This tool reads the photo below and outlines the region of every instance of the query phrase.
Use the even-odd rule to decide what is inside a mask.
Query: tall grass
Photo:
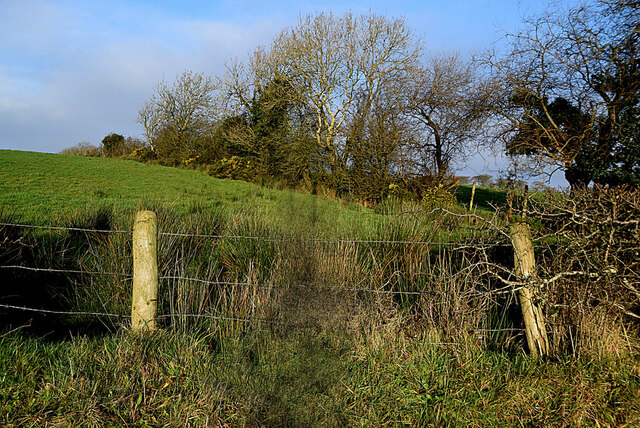
[[[192,332],[185,335],[167,331],[148,336],[131,335],[124,332],[101,338],[79,337],[57,342],[16,334],[0,336],[0,423],[4,426],[209,426],[380,426],[384,425],[545,426],[635,426],[640,420],[637,367],[628,359],[597,363],[569,357],[550,362],[491,352],[463,343],[447,346],[431,334],[415,338],[380,328],[363,340],[305,333],[252,332],[232,337]]]
[[[167,426],[309,426],[458,425],[470,426],[629,425],[640,423],[640,372],[635,351],[624,338],[636,334],[612,323],[609,314],[584,317],[574,338],[578,349],[601,349],[599,354],[580,352],[557,355],[556,359],[534,360],[524,355],[520,320],[513,296],[483,294],[496,286],[477,263],[480,255],[508,267],[512,262],[508,251],[498,246],[480,254],[472,248],[446,245],[451,242],[494,242],[496,234],[467,220],[390,199],[377,213],[338,209],[326,201],[254,187],[249,198],[233,201],[233,208],[196,199],[178,205],[146,200],[123,204],[99,203],[79,208],[55,219],[57,225],[86,229],[129,231],[137,209],[154,209],[159,219],[160,331],[149,335],[130,334],[126,318],[42,315],[0,309],[0,426],[138,425]],[[83,274],[0,269],[0,302],[60,310],[130,314],[131,234],[28,229],[0,225],[0,266],[19,265],[103,273]],[[22,222],[21,214],[1,211],[2,223]]]
[[[398,328],[433,331],[444,342],[456,342],[463,338],[481,346],[504,350],[517,349],[524,337],[516,330],[521,326],[514,300],[508,295],[487,295],[494,285],[477,261],[474,248],[456,248],[448,245],[442,234],[442,213],[416,213],[410,216],[388,216],[371,228],[363,240],[336,240],[315,232],[320,212],[306,214],[283,230],[282,225],[271,221],[269,211],[253,210],[241,211],[230,217],[225,210],[192,205],[187,216],[161,204],[147,203],[140,207],[153,209],[158,213],[159,229],[158,263],[160,276],[158,303],[161,326],[187,334],[192,328],[221,330],[225,333],[244,331],[248,327],[309,328],[318,331],[348,330],[354,332],[370,331],[381,323],[396,323]],[[135,210],[98,206],[63,219],[72,228],[110,230],[114,233],[55,230],[36,230],[2,227],[4,244],[0,258],[3,265],[23,264],[43,268],[81,270],[88,274],[69,274],[0,270],[8,290],[4,295],[12,302],[80,312],[101,312],[127,316],[130,312],[131,278],[131,233],[117,233],[130,229]],[[101,318],[99,322],[111,332],[126,326],[126,318]],[[466,239],[487,240],[487,231],[468,228]],[[61,318],[62,323],[95,322],[93,317],[78,316]],[[466,227],[466,218],[455,218],[447,228]],[[503,263],[512,263],[509,258],[503,261],[500,248],[493,258]],[[28,284],[27,292],[18,291],[23,284]]]

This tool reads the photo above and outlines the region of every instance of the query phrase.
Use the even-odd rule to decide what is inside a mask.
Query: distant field
[[[474,206],[489,210],[493,210],[497,207],[505,205],[506,201],[506,193],[504,190],[477,186],[474,198]],[[472,186],[468,185],[461,185],[456,189],[455,194],[458,201],[467,205],[470,201],[472,190]]]

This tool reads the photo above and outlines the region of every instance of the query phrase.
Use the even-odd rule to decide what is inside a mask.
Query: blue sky
[[[185,69],[217,75],[224,73],[224,63],[234,56],[241,57],[258,45],[266,45],[282,28],[294,25],[300,15],[322,11],[385,14],[389,16],[404,16],[409,24],[424,41],[428,51],[457,51],[464,55],[489,48],[503,30],[514,31],[520,26],[522,16],[540,13],[546,4],[539,0],[478,0],[368,1],[194,1],[144,0],[132,1],[0,0],[0,148],[49,152],[56,152],[82,141],[96,144],[110,132],[140,137],[143,131],[135,121],[138,109],[152,95],[154,86],[164,77],[171,81]],[[468,174],[496,168],[477,158],[463,168]],[[563,5],[577,2],[565,0]]]

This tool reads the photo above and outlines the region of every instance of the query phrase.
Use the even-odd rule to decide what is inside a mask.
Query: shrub
[[[223,158],[217,161],[207,169],[207,173],[212,176],[218,178],[223,178],[240,180],[253,181],[259,176],[255,161],[237,156],[233,156],[229,158]]]
[[[134,150],[128,155],[122,158],[144,162],[156,159],[156,155],[152,148],[148,146],[142,146],[144,147],[139,147]]]
[[[422,201],[423,205],[427,208],[443,207],[447,207],[452,205],[456,203],[456,199],[454,195],[447,190],[441,182],[440,184],[427,188],[422,194]]]
[[[96,157],[100,157],[102,154],[100,148],[88,142],[81,142],[71,147],[61,150],[60,154],[76,156]]]

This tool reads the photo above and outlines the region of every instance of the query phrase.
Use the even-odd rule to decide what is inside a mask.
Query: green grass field
[[[0,311],[0,426],[590,426],[637,426],[640,422],[640,358],[628,342],[634,331],[610,331],[611,338],[578,336],[574,340],[593,343],[593,347],[543,360],[527,357],[521,332],[492,333],[492,327],[519,328],[518,318],[509,318],[509,300],[484,302],[460,292],[480,286],[475,272],[457,274],[466,261],[456,253],[417,244],[332,243],[303,240],[269,240],[273,237],[360,237],[389,240],[469,239],[469,224],[416,214],[397,216],[298,192],[269,189],[242,182],[214,179],[202,173],[123,161],[2,150],[0,154],[0,222],[130,229],[135,209],[152,208],[158,212],[161,231],[258,236],[261,240],[161,237],[158,258],[162,278],[158,297],[159,313],[178,315],[160,322],[161,330],[152,334],[131,334],[125,321],[82,316],[60,316]],[[0,227],[0,266],[20,264],[58,269],[128,273],[132,269],[128,234],[93,234]],[[0,301],[65,310],[126,314],[130,307],[131,281],[117,276],[25,272],[0,269]],[[504,193],[483,188],[476,196],[478,205],[488,207],[504,198]],[[429,289],[431,297],[364,293],[362,289],[401,292]],[[412,211],[420,207],[387,201],[387,212]],[[175,275],[231,284],[222,286],[172,279]],[[214,315],[221,318],[191,318],[180,314]],[[459,188],[459,201],[465,205],[467,188]],[[241,322],[253,317],[267,322]],[[449,208],[463,213],[463,205]],[[234,282],[264,287],[245,287]]]
[[[459,238],[457,231],[438,231],[435,237],[432,229],[422,230],[423,222],[391,215],[398,212],[417,212],[426,209],[416,204],[389,200],[379,210],[372,210],[355,203],[344,204],[332,199],[295,191],[272,189],[241,181],[217,179],[197,171],[172,168],[117,159],[82,157],[43,153],[0,150],[0,210],[15,221],[36,225],[79,226],[72,222],[87,213],[106,208],[114,214],[113,224],[121,228],[131,228],[136,209],[168,209],[177,215],[187,215],[194,212],[215,212],[230,221],[239,214],[250,213],[260,222],[266,223],[273,232],[282,235],[311,235],[315,237],[377,239],[391,228],[402,234],[410,223],[408,232],[403,239],[423,239],[450,240]],[[476,203],[485,214],[493,202],[504,201],[504,191],[477,189]],[[467,206],[471,189],[462,185],[456,193],[461,204]]]
[[[490,210],[494,210],[498,207],[503,207],[506,203],[506,192],[501,189],[497,189],[481,187],[477,186],[474,198],[474,206],[475,206],[481,209]],[[468,206],[471,196],[472,190],[472,186],[467,185],[463,185],[456,188],[455,195],[459,202]]]
[[[152,200],[160,201],[181,210],[193,203],[200,203],[212,207],[219,205],[236,206],[239,201],[254,197],[258,189],[247,183],[212,179],[201,173],[116,159],[80,157],[42,153],[2,150],[0,154],[0,184],[1,204],[15,208],[19,216],[28,220],[35,215],[44,217],[45,213],[54,218],[62,213],[83,209],[88,206],[101,203],[122,207],[134,207]]]
[[[76,214],[99,207],[110,207],[115,213],[126,212],[128,216],[134,209],[160,206],[169,208],[177,214],[186,214],[196,209],[216,211],[230,218],[242,211],[260,212],[273,224],[283,229],[302,227],[306,217],[312,216],[315,233],[331,234],[362,233],[382,218],[358,205],[344,205],[330,199],[309,195],[304,193],[265,188],[241,181],[216,179],[197,171],[164,167],[117,159],[80,157],[43,153],[0,150],[0,207],[8,214],[23,222],[42,225],[59,225]]]

